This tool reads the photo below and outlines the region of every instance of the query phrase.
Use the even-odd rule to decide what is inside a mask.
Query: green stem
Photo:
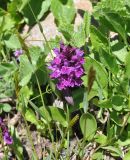
[[[32,149],[34,153],[36,160],[38,160],[39,159],[36,152],[33,142],[33,139],[32,139],[30,131],[25,117],[21,112],[21,114],[24,120],[27,133],[27,135],[31,144]]]

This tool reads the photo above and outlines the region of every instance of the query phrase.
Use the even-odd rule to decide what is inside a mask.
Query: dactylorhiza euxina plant
[[[54,48],[55,57],[52,61],[50,67],[49,65],[49,69],[53,72],[51,72],[50,77],[57,80],[57,84],[56,84],[58,89],[61,90],[66,90],[70,88],[77,87],[81,86],[82,84],[82,80],[81,78],[84,74],[84,70],[83,66],[84,62],[84,56],[83,58],[84,52],[78,48],[70,46],[71,45],[66,45],[62,43],[60,43],[60,48]]]
[[[8,145],[13,143],[13,140],[8,131],[8,129],[4,123],[1,117],[0,119],[0,126],[2,133],[3,139],[6,144],[8,144]]]

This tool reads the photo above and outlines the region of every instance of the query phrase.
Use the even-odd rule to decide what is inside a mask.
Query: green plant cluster
[[[27,133],[32,149],[32,159],[39,160],[36,151],[31,135],[30,126],[34,125],[38,133],[51,141],[53,147],[47,150],[48,156],[43,158],[43,160],[54,159],[61,159],[70,160],[74,154],[77,158],[82,160],[90,146],[94,144],[95,147],[89,156],[94,160],[103,160],[104,156],[108,154],[116,159],[119,158],[126,160],[130,160],[130,70],[130,0],[102,0],[93,4],[93,12],[91,13],[82,10],[82,15],[80,11],[75,9],[73,0],[37,0],[37,4],[35,0],[4,0],[0,2],[0,92],[0,110],[1,116],[6,115],[15,115],[14,110],[21,113],[23,119],[26,127]],[[78,88],[73,88],[71,97],[75,103],[73,107],[65,101],[63,92],[57,90],[55,81],[50,79],[48,65],[52,58],[53,48],[58,47],[61,41],[72,46],[80,48],[84,51],[85,65],[84,63],[85,74],[82,78],[83,82],[83,86]],[[27,35],[24,38],[21,33],[25,23],[30,27],[37,24],[44,40],[42,47],[34,46],[29,46],[26,41]],[[40,20],[46,18],[50,12],[53,14],[57,28],[60,33],[55,38],[48,40],[41,25]],[[23,150],[23,146],[18,135],[17,130],[14,126],[10,126],[11,131],[14,141],[9,147],[16,156],[18,160],[24,159]],[[75,18],[77,13],[80,13],[83,19],[82,23],[75,27]],[[71,140],[76,137],[77,139],[77,148],[70,151]],[[23,53],[17,60],[13,54],[17,49],[22,49]],[[61,101],[62,105],[54,102],[57,100]],[[61,156],[64,150],[66,156]],[[8,159],[6,154],[5,159]],[[50,58],[48,59],[48,54]]]

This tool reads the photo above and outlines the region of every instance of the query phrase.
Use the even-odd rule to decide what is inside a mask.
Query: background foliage
[[[96,145],[90,155],[91,158],[101,160],[108,154],[116,159],[119,158],[126,160],[130,159],[130,79],[130,26],[130,4],[129,0],[102,0],[99,2],[93,3],[94,7],[91,14],[83,10],[83,21],[75,30],[75,17],[78,10],[75,9],[74,4],[72,0],[40,0],[36,2],[35,0],[7,0],[0,3],[0,91],[0,109],[2,118],[8,115],[13,115],[19,111],[26,127],[28,138],[31,143],[33,159],[38,159],[30,134],[30,128],[33,124],[38,133],[50,140],[53,145],[53,149],[47,149],[48,155],[42,159],[71,159],[75,154],[77,159],[83,159],[90,145]],[[71,97],[74,101],[74,106],[72,106],[65,101],[63,92],[57,90],[55,82],[49,78],[48,62],[52,59],[51,55],[53,47],[58,47],[61,40],[70,45],[81,48],[85,54],[85,65],[84,63],[85,75],[82,77],[84,86],[72,89]],[[37,23],[44,38],[43,47],[33,46],[29,46],[25,43],[26,37],[21,36],[21,32],[25,23],[30,27]],[[53,15],[58,29],[61,35],[49,41],[46,38],[40,22],[50,11]],[[23,146],[18,135],[16,126],[9,126],[15,143],[9,147],[18,159],[22,159],[24,154],[23,150]],[[76,135],[78,139],[78,148],[70,153],[69,151],[71,140]],[[15,50],[23,48],[23,55],[16,59],[13,53]],[[57,105],[54,100],[60,100],[64,105]],[[64,151],[65,155],[64,158],[61,153]],[[11,102],[2,100],[11,99]]]

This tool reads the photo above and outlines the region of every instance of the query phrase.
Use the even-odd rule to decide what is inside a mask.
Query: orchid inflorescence
[[[55,54],[56,55],[52,61],[50,67],[49,65],[49,69],[53,72],[51,72],[50,76],[52,79],[56,79],[58,81],[57,86],[58,89],[61,90],[66,90],[66,89],[75,87],[83,85],[82,84],[82,80],[81,78],[84,74],[84,70],[83,66],[84,62],[84,56],[83,58],[84,52],[78,48],[70,46],[71,45],[65,45],[64,43],[60,43],[60,48],[54,48],[54,50],[53,50]]]

